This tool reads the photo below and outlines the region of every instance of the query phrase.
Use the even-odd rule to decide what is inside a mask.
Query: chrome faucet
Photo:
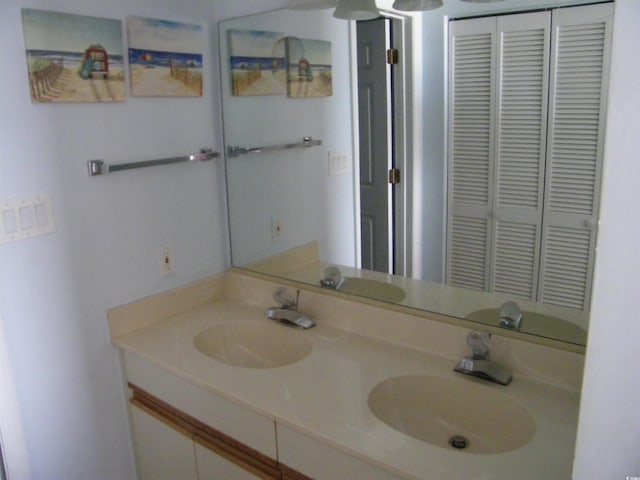
[[[471,331],[467,337],[467,343],[472,349],[472,356],[462,358],[454,368],[454,371],[491,381],[499,384],[506,385],[510,383],[512,379],[512,375],[489,359],[490,354],[489,349],[489,342],[492,335],[488,332]]]
[[[320,281],[320,285],[325,288],[329,288],[335,290],[339,290],[339,288],[343,283],[345,279],[342,276],[341,272],[338,268],[334,266],[330,266],[325,269],[323,273],[323,277]]]
[[[311,328],[315,326],[315,322],[310,318],[297,310],[301,290],[297,290],[295,300],[289,293],[285,287],[280,287],[273,295],[273,299],[278,303],[279,307],[274,307],[270,308],[265,312],[268,318],[290,326],[294,326],[305,329]]]
[[[508,301],[503,304],[500,308],[500,320],[499,325],[504,328],[520,331],[523,319],[523,315],[521,310],[517,303],[512,301]]]

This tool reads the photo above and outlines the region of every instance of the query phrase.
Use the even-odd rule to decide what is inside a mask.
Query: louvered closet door
[[[448,204],[446,282],[451,285],[479,290],[487,290],[489,282],[491,223],[491,213],[493,198],[491,187],[493,176],[494,137],[492,127],[494,120],[494,91],[495,53],[494,40],[496,25],[496,18],[485,18],[451,22],[449,33],[449,115]]]
[[[589,307],[599,201],[610,43],[611,33],[612,3],[557,10],[553,12],[552,52],[551,91],[549,118],[546,185],[539,301],[581,309]]]
[[[533,300],[537,294],[543,202],[546,140],[550,30],[550,12],[540,12],[497,17],[498,45],[497,65],[498,77],[495,168],[494,234],[490,290],[517,298]]]

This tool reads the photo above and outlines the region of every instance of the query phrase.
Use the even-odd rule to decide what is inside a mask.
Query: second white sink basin
[[[194,339],[194,345],[202,353],[209,357],[227,364],[248,368],[271,368],[280,367],[294,363],[304,358],[311,352],[312,346],[311,341],[302,333],[281,325],[266,321],[238,321],[219,324],[209,328],[198,334]]]
[[[390,427],[419,440],[448,449],[460,448],[461,452],[480,454],[496,454],[511,451],[526,445],[533,437],[535,430],[535,420],[524,406],[497,390],[480,385],[467,379],[419,375],[405,375],[384,380],[373,388],[368,397],[368,405],[373,414]],[[451,445],[452,438],[457,447]]]
[[[523,319],[521,329],[522,332],[559,339],[573,343],[584,345],[587,339],[587,331],[583,328],[568,321],[552,316],[534,312],[527,311],[523,311]],[[466,317],[468,319],[491,325],[499,325],[500,317],[500,308],[487,308],[470,312]]]

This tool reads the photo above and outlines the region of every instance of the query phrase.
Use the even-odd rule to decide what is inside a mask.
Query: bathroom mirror
[[[451,142],[447,142],[448,90],[444,68],[448,48],[445,34],[449,19],[546,10],[551,7],[596,3],[588,1],[506,0],[494,3],[471,3],[460,0],[447,0],[441,9],[417,13],[397,12],[378,2],[388,20],[385,37],[400,47],[400,57],[407,62],[392,75],[396,87],[400,86],[401,96],[388,99],[397,106],[393,145],[385,147],[401,158],[400,187],[389,210],[394,217],[394,245],[382,271],[363,268],[372,254],[360,239],[367,236],[370,224],[362,220],[361,191],[366,170],[359,160],[367,146],[362,141],[362,92],[359,103],[353,101],[360,72],[354,61],[363,48],[355,48],[356,24],[334,18],[330,9],[312,10],[285,9],[221,21],[219,35],[230,235],[233,266],[265,274],[334,289],[350,294],[499,327],[501,306],[510,301],[518,302],[523,321],[515,334],[522,338],[545,337],[578,348],[586,343],[588,309],[451,285],[447,264],[448,236],[446,225],[452,223],[447,183],[452,175],[447,166]]]

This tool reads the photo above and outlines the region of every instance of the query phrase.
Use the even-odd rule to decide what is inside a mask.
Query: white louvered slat
[[[552,210],[593,216],[597,207],[597,192],[599,177],[599,132],[601,121],[602,88],[606,32],[606,23],[602,21],[583,25],[558,25],[555,30],[555,52],[556,56],[551,120],[548,179],[548,208]]]
[[[545,242],[546,246],[545,265],[542,281],[542,289],[540,298],[543,302],[563,306],[579,309],[583,309],[587,301],[587,294],[589,290],[592,234],[589,230],[558,227],[551,227],[546,230]]]
[[[541,185],[544,168],[544,150],[546,115],[546,106],[548,63],[548,14],[533,14],[525,17],[538,19],[544,26],[536,29],[503,31],[501,35],[499,64],[500,74],[500,85],[498,118],[499,126],[497,146],[498,159],[497,180],[497,205],[536,209],[540,208],[542,201]],[[498,28],[514,29],[513,20],[520,20],[524,16],[516,16],[499,21]]]
[[[543,184],[545,161],[549,55],[550,14],[546,12],[506,16],[498,18],[499,50],[497,63],[499,74],[497,111],[495,189],[496,187],[493,257],[491,272],[491,291],[508,295],[514,298],[532,300],[537,296],[537,277],[539,265],[539,249],[542,221]]]
[[[467,35],[455,35],[453,41],[452,119],[451,191],[452,201],[486,205],[489,201],[491,138],[491,99],[492,63],[492,35],[487,32]]]
[[[538,226],[534,224],[524,224],[512,223],[504,224],[497,222],[496,229],[495,258],[493,271],[494,283],[493,292],[505,294],[517,298],[530,300],[536,296],[536,281],[538,258]]]
[[[536,300],[579,309],[588,308],[593,260],[601,170],[612,4],[599,4],[540,12],[451,22],[449,42],[449,136],[447,262],[446,282],[458,286],[495,292],[517,298]]]
[[[491,194],[493,146],[494,96],[492,87],[494,75],[495,50],[494,41],[496,20],[492,18],[452,21],[449,39],[449,132],[448,165],[448,197],[446,282],[450,285],[477,290],[486,290],[488,286],[488,249],[490,234],[489,218],[492,199]]]
[[[604,126],[610,41],[610,27],[613,9],[611,4],[602,4],[553,11],[552,66],[550,78],[550,102],[547,157],[547,164],[540,279],[538,290],[540,301],[583,310],[589,309],[600,187],[604,134]]]
[[[453,216],[451,219],[449,241],[449,285],[483,291],[487,289],[486,273],[488,225],[486,220],[461,216]]]

